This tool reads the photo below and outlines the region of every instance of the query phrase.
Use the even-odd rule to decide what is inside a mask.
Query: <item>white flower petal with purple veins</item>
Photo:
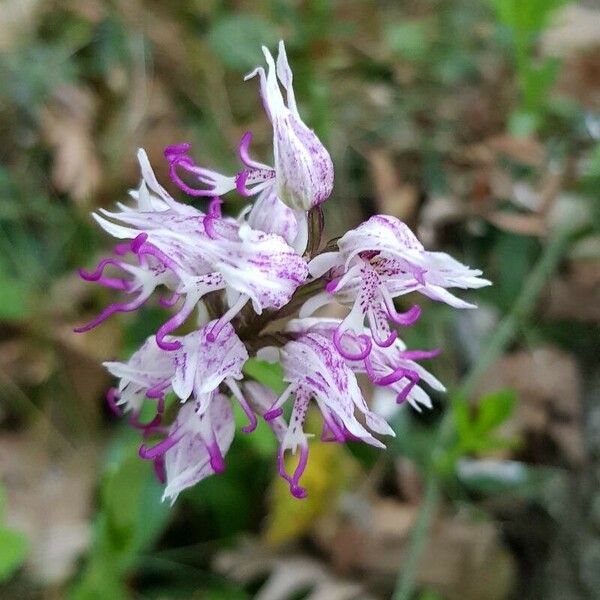
[[[379,417],[369,410],[360,390],[354,374],[328,338],[318,333],[302,334],[297,340],[289,342],[282,348],[284,380],[290,384],[285,391],[263,416],[268,421],[281,417],[283,405],[292,394],[295,398],[290,422],[281,444],[279,458],[279,472],[289,483],[292,494],[302,498],[306,493],[298,483],[307,462],[308,442],[303,426],[310,400],[315,400],[323,417],[323,440],[341,441],[355,439],[383,449],[383,443],[373,437],[372,433],[359,422],[355,415],[356,410],[363,413],[367,426],[374,432],[386,435],[393,435],[391,428]],[[289,449],[294,455],[299,447],[300,453],[298,464],[291,476],[284,469],[284,455]]]
[[[313,131],[308,128],[301,119],[297,109],[292,82],[292,72],[289,66],[283,42],[280,41],[277,65],[268,49],[263,46],[263,51],[268,67],[267,74],[263,67],[259,67],[245,77],[248,79],[258,75],[263,104],[273,127],[273,137],[276,189],[277,195],[282,202],[294,209],[307,211],[325,201],[331,193],[333,185],[333,165],[329,154]],[[286,91],[287,105],[284,99],[277,79]]]
[[[421,405],[431,409],[431,401],[427,393],[420,387],[419,382],[423,381],[431,388],[438,392],[445,392],[445,388],[440,381],[416,361],[435,357],[439,354],[439,350],[429,351],[415,351],[407,350],[406,345],[397,337],[389,347],[380,347],[372,344],[372,349],[368,356],[360,360],[347,360],[346,364],[356,373],[366,373],[376,386],[385,388],[389,393],[389,397],[395,397],[397,405],[406,401],[419,411]],[[317,333],[332,340],[342,320],[334,318],[314,318],[292,319],[287,325],[285,331],[299,335],[306,333]],[[360,349],[359,342],[350,343],[350,353],[357,354]],[[366,336],[370,333],[365,329],[363,334]],[[370,428],[377,431],[376,427]]]
[[[213,320],[198,330],[181,338],[181,347],[174,352],[176,369],[173,379],[173,390],[183,402],[193,393],[196,400],[198,413],[203,414],[207,407],[212,393],[224,382],[230,384],[232,380],[242,380],[242,368],[248,358],[248,352],[230,324],[224,325],[217,339],[210,341],[209,336],[217,321]]]
[[[466,302],[449,292],[447,288],[476,289],[492,285],[489,280],[481,278],[482,272],[476,269],[472,269],[445,253],[439,252],[425,252],[427,267],[417,278],[404,272],[399,272],[391,276],[388,285],[391,294],[395,297],[416,291],[434,300],[443,302],[455,308],[476,308],[475,304]]]
[[[397,218],[386,215],[375,215],[354,229],[348,232],[338,240],[338,246],[347,266],[352,258],[361,253],[383,253],[386,257],[404,259],[412,261],[420,261],[420,254],[425,251],[423,246],[408,226]]]
[[[173,375],[175,371],[175,357],[159,348],[154,337],[150,336],[144,343],[131,357],[128,362],[107,361],[103,364],[112,375],[120,379],[119,385],[112,393],[117,405],[123,406],[125,411],[137,413],[140,411],[148,392],[155,392],[154,397],[160,397],[170,388]]]
[[[223,394],[217,394],[213,398],[208,409],[200,416],[194,403],[190,402],[181,407],[175,421],[170,428],[168,436],[162,443],[167,449],[164,453],[164,463],[167,483],[162,500],[169,499],[174,503],[179,493],[211,475],[224,471],[224,458],[233,440],[235,427],[233,415],[228,399]]]
[[[216,269],[221,273],[229,286],[240,293],[248,296],[252,301],[255,312],[260,313],[265,308],[280,308],[287,303],[298,286],[304,282],[309,273],[305,261],[278,235],[265,233],[251,229],[247,224],[239,227],[239,239],[234,242],[223,241],[219,254],[220,260],[215,262]]]
[[[397,313],[393,299],[413,291],[458,308],[470,308],[474,306],[452,295],[446,288],[480,288],[491,283],[480,277],[481,271],[468,268],[446,254],[426,251],[418,240],[406,225],[394,217],[377,215],[346,234],[338,242],[339,251],[325,253],[314,258],[308,266],[313,279],[329,273],[330,280],[325,291],[309,299],[301,309],[300,316],[307,317],[330,300],[334,300],[352,309],[340,326],[334,339],[339,351],[349,359],[364,359],[371,350],[372,344],[361,333],[364,323],[368,323],[374,344],[382,348],[393,344],[397,333],[390,328],[390,323],[405,326],[413,324],[420,316],[420,308],[415,305],[407,313]],[[354,355],[347,349],[357,341],[361,342],[358,354]]]
[[[297,237],[299,229],[298,220],[295,211],[290,208],[279,199],[273,189],[267,189],[260,193],[254,203],[248,215],[247,222],[252,229],[258,230],[267,233],[273,233],[282,237],[288,244],[292,244]]]

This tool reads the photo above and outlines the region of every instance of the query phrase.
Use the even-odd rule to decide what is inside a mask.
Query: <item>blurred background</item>
[[[1,0],[0,19],[0,595],[3,600],[55,599],[360,600],[370,599],[473,600],[598,598],[600,587],[600,375],[599,363],[600,271],[600,10],[596,1],[534,0],[229,0]],[[434,410],[420,415],[408,407],[389,415],[397,434],[385,453],[353,445],[313,444],[305,482],[311,495],[301,502],[292,498],[276,475],[274,441],[264,427],[249,437],[238,434],[227,459],[227,470],[183,494],[172,509],[163,504],[150,465],[136,458],[138,438],[106,410],[103,396],[110,382],[100,362],[125,357],[165,318],[162,309],[150,305],[139,315],[119,315],[85,336],[71,333],[115,295],[78,280],[76,267],[91,267],[111,243],[91,222],[90,210],[122,201],[139,180],[134,150],[146,147],[160,179],[175,196],[186,201],[168,181],[162,147],[189,140],[199,163],[226,172],[236,171],[235,149],[243,131],[254,130],[257,156],[270,163],[271,130],[259,103],[256,82],[243,83],[243,74],[261,62],[260,44],[273,48],[281,37],[286,41],[302,116],[330,149],[336,168],[335,192],[326,205],[328,238],[381,211],[406,220],[429,249],[442,249],[482,271],[495,285],[472,295],[481,310],[458,312],[428,301],[420,323],[403,334],[411,347],[445,349],[429,366],[448,386],[449,394],[434,397]],[[278,388],[278,375],[255,366],[253,375]],[[226,207],[233,214],[242,207],[231,200]]]

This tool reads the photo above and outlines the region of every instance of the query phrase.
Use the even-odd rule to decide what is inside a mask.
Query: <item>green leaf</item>
[[[23,321],[29,318],[31,314],[29,298],[30,300],[31,288],[27,283],[6,275],[0,271],[0,320],[4,321],[15,322]]]
[[[27,554],[29,546],[28,541],[25,535],[21,533],[5,527],[0,526],[0,582],[7,581],[12,575],[23,563]],[[3,487],[0,484],[0,520],[3,519],[6,507],[6,495]]]
[[[542,30],[547,24],[550,16],[557,8],[567,3],[568,0],[490,0],[490,2],[496,10],[500,22],[513,29],[520,31],[534,32]]]
[[[521,108],[519,108],[511,113],[509,117],[508,128],[509,132],[516,137],[526,137],[531,135],[539,128],[541,123],[540,114]]]
[[[80,579],[70,591],[69,600],[85,600],[99,598],[128,598],[128,593],[125,583],[128,572],[134,567],[139,554],[151,545],[166,525],[170,512],[169,505],[161,502],[162,487],[156,480],[150,463],[139,458],[137,448],[139,442],[135,436],[135,432],[126,431],[111,447],[107,459],[108,465],[102,481],[100,493],[100,508],[95,523],[95,532],[88,563]]]
[[[480,399],[475,427],[478,434],[483,435],[490,432],[504,423],[512,414],[516,406],[516,402],[517,398],[514,390],[505,389],[488,394]]]
[[[387,47],[394,53],[404,58],[411,60],[418,60],[427,56],[430,50],[432,42],[431,28],[428,22],[421,21],[412,21],[414,22],[392,23],[388,24],[384,30],[384,37]]]
[[[494,251],[495,256],[498,266],[498,270],[494,275],[493,279],[496,286],[496,300],[501,308],[509,309],[519,295],[523,285],[535,261],[539,248],[538,241],[531,237],[527,237],[498,230]]]
[[[107,519],[105,535],[109,536],[109,544],[115,552],[121,553],[124,561],[129,562],[142,550],[152,542],[165,524],[169,514],[169,505],[161,502],[162,488],[155,478],[150,463],[139,458],[136,446],[128,447],[121,461],[111,466],[103,482],[101,491],[102,511]]]
[[[471,420],[468,403],[464,398],[454,398],[451,404],[456,428],[460,439],[464,439],[468,438],[471,432]]]
[[[287,385],[283,380],[283,370],[280,364],[263,361],[251,358],[245,362],[243,370],[246,375],[254,379],[258,382],[268,387],[277,394],[283,393]]]
[[[238,13],[218,19],[211,28],[208,37],[209,44],[213,51],[225,65],[235,70],[244,71],[252,68],[263,61],[261,50],[262,45],[272,48],[277,42],[279,36],[276,29],[267,21],[256,15],[248,13]]]
[[[468,402],[463,398],[454,398],[452,402],[452,411],[457,438],[440,459],[437,466],[441,474],[447,476],[453,472],[458,459],[470,453],[482,453],[493,450],[509,448],[513,448],[518,445],[518,440],[511,438],[506,438],[493,435],[494,430],[508,419],[516,406],[516,393],[511,390],[503,390],[486,395],[482,398],[473,417]]]
[[[13,574],[23,563],[26,557],[29,545],[27,539],[22,533],[2,527],[0,527],[0,582],[7,581]]]
[[[557,77],[560,61],[556,59],[548,59],[540,65],[529,65],[524,74],[523,93],[523,100],[526,107],[531,111],[542,110],[547,101],[550,89]]]

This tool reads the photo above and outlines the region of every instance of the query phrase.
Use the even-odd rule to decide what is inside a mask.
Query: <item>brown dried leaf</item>
[[[0,438],[0,461],[2,481],[7,491],[7,524],[26,534],[30,542],[31,550],[25,567],[34,580],[44,583],[60,583],[73,574],[77,557],[86,548],[90,538],[90,509],[95,473],[94,454],[90,448],[79,448],[75,451],[58,451],[49,441],[46,432],[35,429],[23,434],[3,434]]]
[[[0,372],[10,373],[11,377],[16,385],[28,388],[38,386],[48,379],[54,367],[54,361],[51,352],[47,349],[41,348],[28,339],[13,339],[0,343]]]
[[[475,522],[454,516],[437,519],[422,558],[417,577],[418,584],[434,589],[450,600],[500,600],[509,596],[515,576],[514,560],[502,545],[499,534],[492,523]],[[404,560],[418,508],[393,500],[380,498],[373,501],[367,515],[361,514],[333,517],[328,524],[317,529],[317,541],[332,557],[334,564],[340,569],[352,572],[359,570],[367,573],[366,579],[379,587],[386,577],[390,585]]]
[[[96,110],[95,99],[89,90],[72,86],[62,86],[57,91],[52,102],[43,112],[41,122],[42,133],[48,144],[53,148],[54,158],[52,173],[53,184],[61,191],[67,192],[78,202],[89,202],[91,196],[99,186],[101,177],[101,167],[93,140],[93,126]]]
[[[238,581],[244,583],[269,573],[267,581],[254,597],[258,600],[285,600],[296,597],[299,591],[310,589],[307,600],[368,600],[372,598],[360,584],[336,577],[319,561],[302,555],[287,555],[284,559],[267,551],[261,544],[251,540],[247,540],[232,551],[224,551],[218,554],[215,561],[215,566],[217,570]]]
[[[486,216],[488,221],[497,227],[506,231],[520,235],[535,236],[542,237],[546,235],[547,231],[547,227],[543,218],[538,215],[523,214],[500,211],[493,211]]]
[[[531,137],[518,137],[507,134],[490,137],[486,142],[487,146],[494,152],[505,156],[521,164],[536,167],[541,166],[545,157],[545,149],[541,142],[535,138]]]
[[[0,5],[0,50],[5,51],[21,42],[29,37],[34,29],[37,23],[41,13],[44,8],[44,2],[41,0],[4,0]]]
[[[117,358],[122,336],[122,327],[117,323],[108,321],[103,327],[99,327],[83,335],[75,334],[72,325],[57,326],[53,334],[56,341],[55,346],[58,358],[64,369],[65,379],[69,384],[71,389],[70,400],[76,399],[75,408],[88,429],[97,421],[101,414],[101,405],[99,401],[109,384],[109,376],[101,363],[105,360]]]
[[[567,6],[556,14],[550,27],[546,29],[541,40],[541,50],[544,55],[564,58],[582,50],[600,47],[600,10],[574,3]]]
[[[414,216],[418,201],[418,194],[415,186],[401,182],[391,153],[388,149],[377,148],[369,151],[367,156],[372,180],[374,184],[377,208],[380,212],[398,217],[402,220],[411,220]]]
[[[600,323],[600,262],[596,260],[580,260],[571,263],[566,273],[556,277],[550,282],[548,293],[548,304],[546,308],[547,315],[551,318],[560,319],[570,319]]]
[[[454,223],[462,221],[468,214],[464,203],[459,202],[456,198],[449,196],[433,195],[427,199],[420,212],[418,231],[418,236],[426,246],[433,246],[436,241],[436,232],[445,225],[449,223]]]

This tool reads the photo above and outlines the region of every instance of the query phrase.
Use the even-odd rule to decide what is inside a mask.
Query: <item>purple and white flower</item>
[[[177,203],[157,183],[144,152],[139,153],[144,178],[136,196],[138,206],[131,208],[121,205],[118,213],[103,211],[94,217],[101,227],[116,238],[133,240],[127,244],[120,244],[116,250],[119,255],[130,253],[136,257],[138,265],[130,264],[119,258],[103,259],[93,273],[82,271],[82,277],[134,295],[134,300],[110,305],[93,321],[76,331],[86,331],[97,325],[116,312],[127,312],[138,309],[160,285],[170,290],[171,298],[162,301],[163,306],[173,306],[183,297],[180,310],[159,329],[156,336],[159,346],[167,350],[179,348],[179,342],[169,342],[164,339],[187,319],[204,296],[210,292],[225,290],[228,307],[208,336],[216,338],[222,328],[250,301],[257,315],[266,308],[279,309],[287,303],[298,286],[305,280],[308,273],[305,261],[279,236],[252,229],[248,224],[239,224],[233,219],[222,217],[218,201],[213,201],[207,215],[188,206]],[[104,268],[113,266],[130,275],[131,280],[104,277]]]
[[[419,385],[422,380],[432,389],[441,393],[445,392],[445,388],[439,380],[416,361],[433,358],[441,353],[438,349],[430,351],[408,350],[403,341],[397,337],[389,347],[373,346],[368,356],[361,360],[346,359],[346,365],[356,373],[365,373],[375,386],[382,387],[388,391],[390,398],[394,398],[397,404],[407,402],[419,412],[423,406],[429,408],[433,407],[428,393]],[[333,341],[335,334],[341,323],[341,319],[312,317],[292,320],[286,325],[286,331],[297,334],[312,332],[318,333]],[[360,344],[355,340],[349,339],[350,351],[356,354],[360,351]],[[370,333],[366,328],[362,334],[368,338]]]
[[[330,279],[324,291],[307,300],[300,313],[300,318],[310,316],[317,309],[333,300],[351,308],[350,312],[335,333],[334,341],[340,352],[349,359],[361,360],[368,356],[373,346],[371,339],[362,332],[366,321],[368,325],[375,345],[384,348],[394,344],[398,333],[390,327],[390,323],[402,326],[412,325],[420,316],[421,310],[417,304],[404,313],[399,313],[394,306],[394,299],[412,292],[418,292],[435,300],[446,302],[456,308],[476,308],[449,292],[448,288],[478,288],[491,284],[488,280],[480,278],[481,271],[469,268],[444,253],[427,251],[404,223],[393,217],[377,215],[344,235],[338,242],[339,251],[323,253],[314,258],[308,266],[312,277],[317,278],[328,273]],[[349,350],[349,345],[359,343],[355,352]]]
[[[146,399],[150,398],[158,400],[157,412],[162,414],[165,394],[170,388],[175,371],[175,357],[158,347],[155,339],[152,335],[144,343],[131,357],[127,362],[110,361],[102,363],[109,373],[120,380],[117,388],[111,388],[107,394],[107,402],[115,414],[130,412],[136,421]]]
[[[207,197],[220,196],[236,189],[242,196],[257,196],[257,201],[250,211],[248,221],[251,226],[267,233],[276,233],[302,253],[306,247],[307,230],[306,211],[324,202],[331,195],[334,174],[333,165],[329,154],[316,135],[302,120],[298,111],[293,88],[293,76],[288,61],[283,41],[281,40],[276,64],[268,48],[262,47],[268,68],[258,67],[246,76],[246,80],[258,76],[260,83],[260,92],[265,110],[273,128],[273,144],[274,168],[250,157],[249,149],[252,138],[251,132],[246,132],[240,141],[238,155],[245,168],[234,176],[227,176],[197,165],[189,155],[191,144],[180,144],[168,147],[164,153],[169,162],[171,178],[181,189],[190,195]],[[179,175],[178,169],[182,169],[193,175],[205,188],[195,188],[184,182]],[[269,207],[271,218],[265,217],[264,209]],[[286,95],[284,100],[280,85],[284,88]]]
[[[315,401],[323,417],[323,441],[334,441],[359,440],[383,449],[384,444],[373,436],[372,432],[384,435],[394,435],[393,431],[386,422],[368,408],[353,372],[328,338],[320,333],[304,333],[297,340],[289,341],[281,350],[281,359],[284,371],[284,380],[290,384],[264,415],[267,421],[280,418],[283,413],[283,407],[290,397],[294,396],[293,407],[288,427],[281,441],[278,458],[279,474],[288,481],[292,495],[303,498],[306,492],[300,485],[299,481],[306,466],[308,457],[308,439],[303,427],[311,399]],[[286,472],[284,457],[287,450],[295,454],[299,449],[300,455],[292,476]],[[366,427],[356,418],[356,411],[362,413]]]
[[[235,427],[233,415],[229,401],[224,394],[216,394],[205,412],[199,413],[196,403],[190,402],[180,408],[178,415],[170,428],[163,444],[166,487],[163,494],[163,500],[169,499],[173,505],[180,492],[194,485],[212,474],[224,472],[224,458],[233,440]]]
[[[427,389],[442,393],[445,387],[418,362],[435,357],[440,351],[408,350],[393,325],[410,326],[420,317],[421,309],[416,305],[403,314],[397,311],[393,300],[413,291],[456,308],[474,308],[448,290],[477,288],[490,284],[480,274],[443,253],[427,251],[403,222],[378,214],[337,240],[337,251],[317,254],[322,228],[322,211],[311,212],[311,237],[308,245],[308,213],[327,199],[333,187],[333,166],[327,150],[299,117],[285,48],[281,41],[277,60],[263,47],[268,70],[258,66],[247,78],[258,77],[262,101],[273,128],[274,167],[255,161],[248,153],[252,135],[246,132],[238,148],[243,170],[231,177],[196,165],[189,155],[189,143],[165,148],[172,181],[191,196],[211,198],[206,212],[177,201],[159,184],[143,149],[137,152],[142,176],[139,188],[131,193],[132,205],[118,203],[116,211],[100,210],[93,216],[100,226],[119,241],[112,256],[101,260],[93,272],[81,271],[81,277],[122,293],[127,299],[109,305],[93,321],[75,331],[88,331],[115,313],[135,311],[161,290],[160,305],[177,310],[126,362],[111,361],[103,364],[120,381],[106,396],[115,414],[128,413],[130,424],[141,431],[140,457],[152,461],[160,480],[166,483],[164,498],[173,502],[183,490],[226,467],[224,458],[231,445],[235,427],[230,398],[238,402],[248,419],[241,431],[251,433],[262,415],[279,442],[278,470],[296,498],[307,495],[300,482],[310,453],[305,423],[309,408],[314,405],[323,417],[322,442],[360,441],[384,449],[380,436],[395,435],[380,411],[370,408],[358,384],[357,375],[369,380],[395,406],[407,402],[417,410],[432,405]],[[243,368],[250,355],[281,362],[286,389],[279,397],[258,382],[244,380]],[[255,202],[236,218],[221,214],[222,195],[235,190],[244,197],[255,197]],[[310,317],[319,307],[335,303],[350,309],[344,319]],[[174,334],[197,311],[194,329],[185,335]],[[183,170],[195,177],[201,188],[191,187],[179,176]],[[143,423],[141,417],[150,402],[155,402],[154,417]],[[290,454],[297,457],[291,473],[286,462]],[[179,399],[165,409],[167,393]],[[299,318],[283,323],[281,318],[295,315],[301,305]],[[283,414],[289,403],[289,418]]]
[[[166,351],[159,347],[154,336],[148,338],[126,363],[113,361],[103,363],[109,372],[120,380],[119,385],[109,393],[108,401],[115,412],[120,412],[121,408],[137,417],[146,398],[157,399],[159,406],[158,413],[162,413],[165,393],[173,391],[183,403],[193,395],[198,413],[203,415],[220,385],[224,383],[239,401],[250,422],[247,430],[251,432],[256,426],[256,418],[242,394],[237,382],[242,379],[242,368],[248,358],[248,352],[230,324],[225,325],[217,340],[208,340],[216,321],[211,321],[192,333],[180,337],[170,336],[166,339],[170,342],[178,342],[178,348],[173,351]]]
[[[307,211],[325,201],[331,193],[333,185],[333,165],[329,154],[313,131],[304,124],[298,112],[293,87],[293,75],[287,59],[284,43],[280,40],[277,65],[267,47],[262,48],[268,67],[266,74],[263,67],[257,67],[254,71],[247,75],[246,79],[258,76],[260,81],[260,91],[264,106],[273,127],[273,141],[275,170],[275,182],[277,195],[282,202],[293,209]],[[287,104],[284,99],[277,80],[285,88]]]

